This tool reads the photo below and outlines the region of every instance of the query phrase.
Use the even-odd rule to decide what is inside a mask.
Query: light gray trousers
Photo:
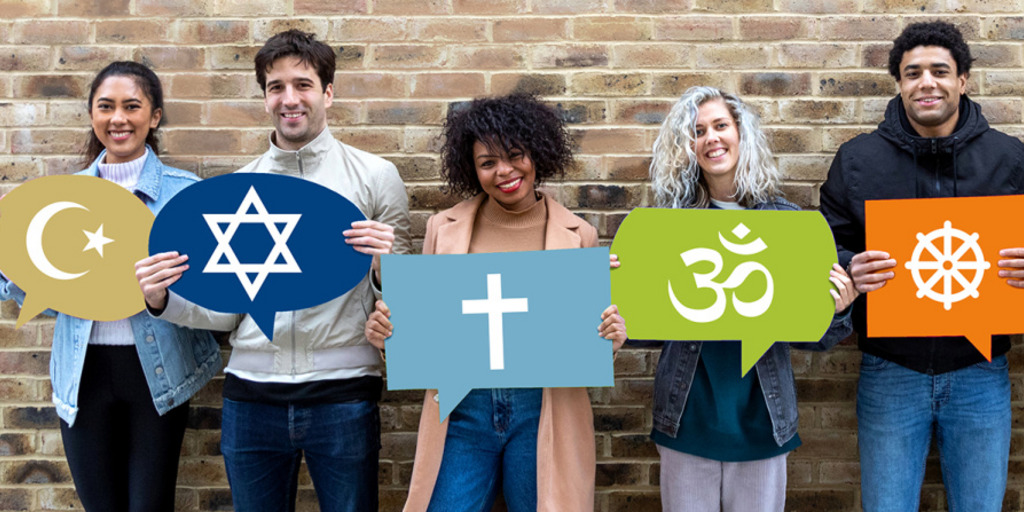
[[[660,446],[656,446],[661,457],[660,482],[662,507],[664,512],[783,512],[786,495],[786,462],[788,453],[764,460],[741,462],[722,462],[694,456]]]

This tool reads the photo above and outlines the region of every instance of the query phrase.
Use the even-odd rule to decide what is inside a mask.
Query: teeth
[[[718,148],[718,149],[711,151],[706,155],[710,158],[715,158],[722,155],[726,153],[726,150],[723,148]]]
[[[121,132],[109,132],[112,137],[117,138],[129,136],[131,132],[125,131]]]
[[[517,186],[518,186],[521,181],[521,178],[508,183],[498,185],[499,189],[506,190],[511,189]]]
[[[289,118],[297,118],[301,116],[303,114],[299,113],[287,113],[282,115],[284,116],[282,117]]]

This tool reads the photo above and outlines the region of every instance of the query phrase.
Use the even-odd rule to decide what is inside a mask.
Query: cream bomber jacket
[[[271,380],[279,382],[298,382],[317,380],[316,374],[342,379],[381,374],[382,363],[379,352],[369,344],[364,335],[364,325],[380,294],[368,275],[346,294],[315,307],[296,311],[277,312],[272,342],[266,338],[249,315],[219,313],[201,307],[171,292],[167,305],[159,318],[188,327],[231,332],[230,339],[233,350],[226,372],[234,370],[241,376],[251,373],[271,376]],[[318,137],[297,151],[287,151],[275,146],[272,136],[268,152],[236,172],[261,172],[295,176],[312,181],[338,192],[356,205],[366,217],[392,226],[395,231],[394,254],[408,253],[410,249],[410,224],[406,191],[395,166],[386,160],[338,141],[325,129]]]

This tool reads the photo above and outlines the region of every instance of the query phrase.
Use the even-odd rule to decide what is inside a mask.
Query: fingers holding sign
[[[896,266],[896,260],[891,258],[889,253],[881,251],[864,251],[852,257],[849,267],[849,276],[853,281],[858,292],[865,293],[880,289],[891,279],[895,277],[894,271],[886,271]]]
[[[1000,269],[998,272],[999,277],[1007,278],[1007,284],[1016,288],[1024,288],[1024,248],[1008,248],[1000,251],[999,254],[1002,259],[997,262]]]

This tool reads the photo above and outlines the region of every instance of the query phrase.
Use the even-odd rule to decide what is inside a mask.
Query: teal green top
[[[700,357],[686,403],[677,437],[673,438],[656,430],[652,432],[652,439],[660,446],[703,458],[725,462],[737,462],[767,459],[786,453],[800,446],[799,434],[780,447],[774,439],[772,424],[755,368],[742,378],[739,373],[741,353],[740,342],[703,342]]]

